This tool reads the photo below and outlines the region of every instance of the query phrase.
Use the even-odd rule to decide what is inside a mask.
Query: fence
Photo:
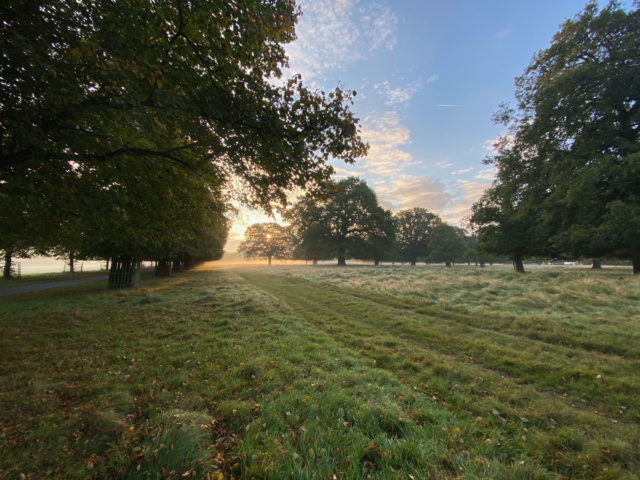
[[[10,276],[13,278],[21,278],[21,263],[19,262],[12,261],[11,263],[10,272]],[[4,263],[0,263],[0,276],[2,276],[2,272],[4,272]]]
[[[132,261],[113,261],[109,271],[108,288],[112,289],[133,288],[138,286],[140,277],[140,262]]]

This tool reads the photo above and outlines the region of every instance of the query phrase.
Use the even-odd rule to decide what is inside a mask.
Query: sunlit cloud
[[[491,181],[472,181],[457,179],[456,185],[454,201],[442,211],[442,217],[446,222],[463,227],[467,227],[468,218],[470,217],[472,205],[478,201],[486,189],[491,186]]]
[[[308,80],[316,79],[329,69],[343,70],[356,61],[366,58],[376,51],[382,49],[391,49],[396,45],[397,17],[389,7],[376,3],[363,0],[305,0],[300,3],[302,14],[296,27],[297,39],[287,46],[286,50],[290,60],[290,72],[300,73]]]
[[[347,168],[345,168],[338,166],[333,166],[335,173],[335,177],[339,179],[354,176],[358,177],[363,175],[363,172],[359,170]]]
[[[438,213],[444,210],[450,203],[452,199],[452,195],[448,192],[444,183],[439,180],[426,176],[399,175],[392,179],[390,187],[384,188],[376,188],[382,205],[395,211],[416,207],[421,207],[433,212]]]
[[[495,166],[492,166],[492,167],[485,169],[479,171],[475,177],[476,179],[488,181],[493,181],[496,175],[496,170]]]
[[[368,173],[380,176],[391,177],[406,168],[414,164],[411,154],[405,151],[401,147],[410,143],[410,130],[402,124],[397,112],[386,112],[382,114],[369,115],[363,121],[362,137],[370,146],[368,156],[362,160],[362,166]]]
[[[448,168],[454,165],[453,164],[453,163],[449,161],[439,161],[441,162],[437,162],[436,165],[437,166],[444,169],[444,168]]]

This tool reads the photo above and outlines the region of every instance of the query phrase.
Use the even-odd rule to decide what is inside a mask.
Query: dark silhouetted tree
[[[256,257],[267,258],[269,267],[271,264],[272,258],[285,259],[292,257],[292,240],[289,228],[273,222],[269,223],[260,223],[254,224],[248,227],[244,233],[245,238],[238,248],[238,251],[248,258]]]

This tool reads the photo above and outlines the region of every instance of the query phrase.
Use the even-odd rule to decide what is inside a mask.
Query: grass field
[[[640,280],[624,270],[539,269],[521,276],[503,268],[378,267],[301,267],[287,266],[189,272],[164,279],[144,278],[140,289],[116,292],[104,290],[104,282],[2,298],[0,313],[0,478],[108,478],[153,479],[163,478],[472,479],[640,479]]]

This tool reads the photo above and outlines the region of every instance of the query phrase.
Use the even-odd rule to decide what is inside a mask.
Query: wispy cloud
[[[344,178],[352,176],[362,176],[363,172],[359,170],[345,168],[338,166],[334,165],[333,167],[336,174],[335,176],[338,178]]]
[[[464,105],[454,104],[439,104],[436,106],[446,108],[460,108],[464,107]]]
[[[491,139],[486,140],[483,145],[483,149],[487,151],[490,154],[497,154],[501,146],[508,145],[514,140],[514,136],[510,134],[507,135],[504,135]]]
[[[303,13],[296,28],[297,39],[286,47],[290,62],[290,70],[303,75],[308,81],[321,76],[328,69],[342,70],[352,63],[365,58],[380,49],[391,49],[396,45],[397,17],[389,7],[364,0],[304,0],[300,5]]]
[[[453,164],[453,163],[449,161],[439,161],[441,162],[437,162],[436,165],[437,166],[441,168],[448,168],[454,165]]]
[[[460,175],[471,172],[473,169],[472,167],[468,167],[470,168],[459,169],[451,172],[451,175]]]
[[[502,40],[503,39],[510,35],[512,33],[512,29],[508,28],[503,30],[502,30],[495,34],[495,38]]]
[[[412,82],[404,87],[391,87],[389,81],[384,81],[374,85],[374,88],[377,93],[385,97],[385,104],[389,106],[406,102],[416,93],[422,88],[422,82],[418,81]]]
[[[475,178],[481,180],[489,181],[493,181],[496,175],[496,169],[493,165],[492,167],[485,169],[479,171]]]
[[[434,82],[438,80],[440,75],[434,74],[427,78],[426,83],[429,84]]]

